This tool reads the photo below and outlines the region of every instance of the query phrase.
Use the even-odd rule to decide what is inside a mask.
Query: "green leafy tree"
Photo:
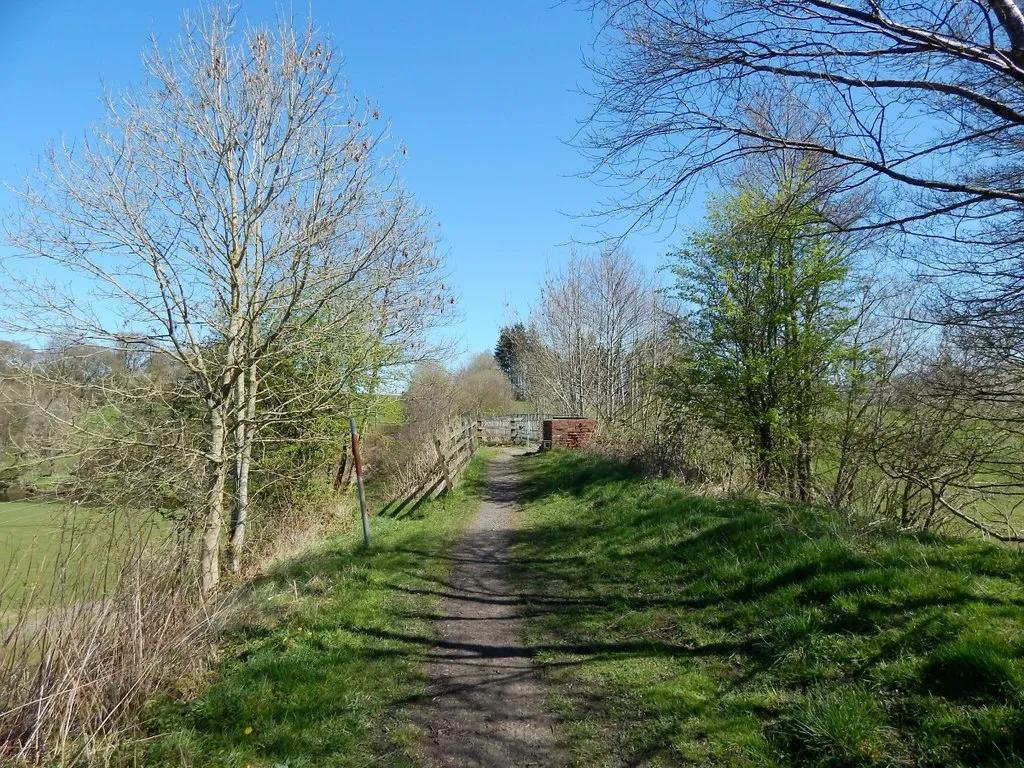
[[[827,407],[836,395],[851,351],[845,340],[852,321],[848,305],[851,256],[848,244],[826,226],[820,200],[803,165],[795,164],[766,189],[754,183],[741,185],[728,195],[709,201],[706,229],[691,236],[688,246],[676,254],[675,272],[679,297],[689,309],[674,324],[689,351],[674,364],[677,384],[672,394],[700,417],[715,426],[752,455],[757,485],[763,489],[781,488],[795,498],[809,499],[814,455],[826,426]]]

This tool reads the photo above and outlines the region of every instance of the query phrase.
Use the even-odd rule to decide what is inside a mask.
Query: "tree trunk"
[[[851,462],[850,457],[850,440],[844,436],[839,445],[839,461],[830,501],[833,506],[841,508],[848,506],[852,492],[853,478],[847,479],[848,471],[854,477],[856,473],[852,468],[848,470],[848,466]],[[844,429],[849,432],[848,420]]]
[[[258,383],[255,365],[250,365],[245,377],[239,376],[237,387],[238,398],[237,411],[239,417],[235,432],[236,445],[235,468],[235,491],[232,509],[231,536],[228,551],[228,568],[234,575],[239,572],[245,540],[249,498],[249,481],[254,433],[254,423]]]
[[[200,590],[204,599],[209,597],[218,585],[220,576],[220,537],[222,524],[226,468],[225,453],[225,428],[227,403],[214,401],[212,396],[207,396],[211,433],[211,441],[208,459],[209,482],[206,517],[201,543],[200,563],[201,573]]]
[[[333,491],[337,493],[348,487],[351,474],[352,474],[348,447],[347,444],[342,447],[342,453],[335,476],[333,484]]]
[[[761,423],[758,428],[757,438],[758,442],[757,451],[756,484],[760,490],[767,491],[771,489],[773,443],[770,423]]]
[[[811,468],[809,441],[807,438],[802,438],[798,447],[797,466],[797,487],[798,497],[801,502],[808,502],[811,496],[810,481],[810,466]]]

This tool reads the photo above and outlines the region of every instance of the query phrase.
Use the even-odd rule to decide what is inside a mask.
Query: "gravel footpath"
[[[427,695],[412,707],[411,721],[422,733],[422,766],[559,766],[567,764],[568,756],[558,737],[556,718],[547,710],[543,688],[536,675],[531,651],[521,643],[522,629],[517,613],[518,600],[509,580],[509,547],[518,512],[519,479],[511,460],[513,452],[503,453],[491,463],[485,500],[478,515],[455,548],[449,594],[440,601],[437,645],[430,656],[427,671],[431,682]]]

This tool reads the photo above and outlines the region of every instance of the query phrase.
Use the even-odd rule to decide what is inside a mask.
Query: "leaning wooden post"
[[[350,426],[352,445],[352,453],[357,486],[364,540],[365,545],[369,547],[370,541],[370,535],[362,472],[361,457],[359,449],[359,436],[357,430],[355,418],[350,417]]]
[[[446,492],[451,492],[453,489],[452,479],[447,458],[444,453],[440,438],[435,434],[434,438],[434,443],[438,458],[443,473]]]

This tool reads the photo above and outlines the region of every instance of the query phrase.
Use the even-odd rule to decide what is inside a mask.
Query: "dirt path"
[[[521,642],[521,625],[516,615],[517,599],[509,580],[509,546],[517,512],[518,477],[508,452],[492,461],[486,497],[478,515],[455,549],[449,595],[441,600],[438,645],[431,654],[428,670],[431,683],[427,695],[412,708],[411,721],[423,733],[422,766],[562,766],[568,761],[556,732],[556,720],[547,710],[541,683],[536,677],[531,653]]]

